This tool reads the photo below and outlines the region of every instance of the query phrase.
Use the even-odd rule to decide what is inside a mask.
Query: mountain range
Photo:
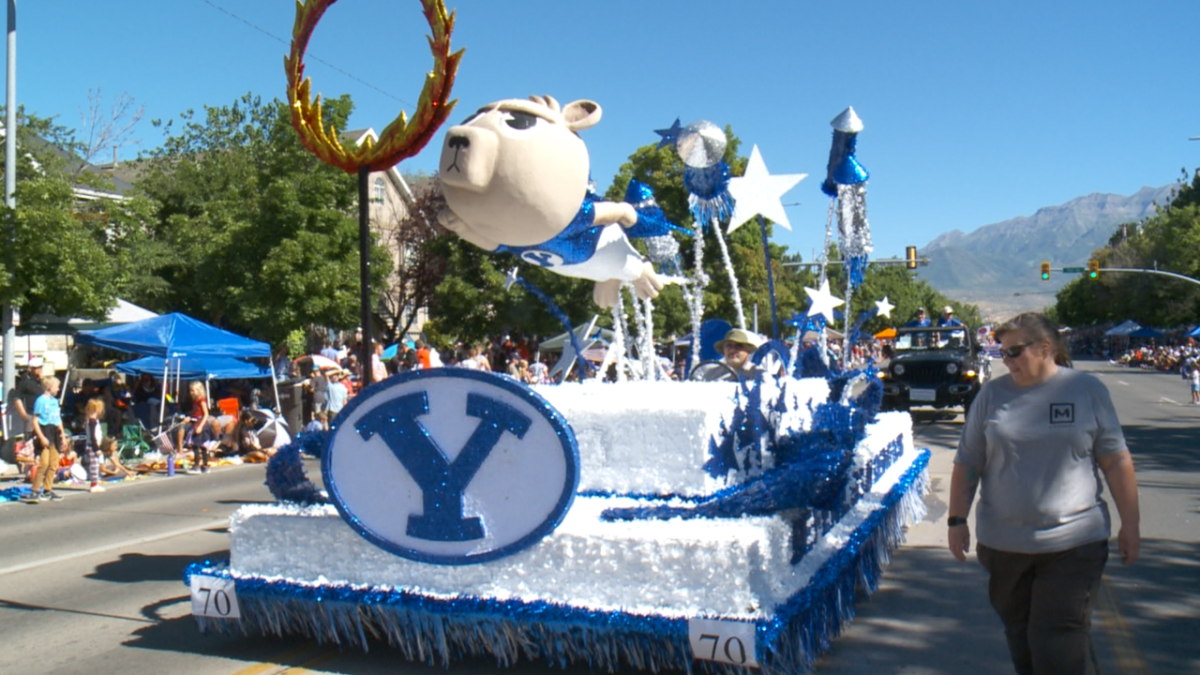
[[[918,269],[918,276],[943,294],[953,299],[978,305],[982,315],[992,320],[1001,320],[1023,311],[1039,310],[1055,303],[1054,294],[1077,275],[1054,271],[1049,282],[1040,280],[1039,262],[1049,261],[1053,269],[1085,266],[1093,251],[1106,245],[1119,225],[1137,222],[1156,213],[1156,207],[1167,204],[1176,185],[1157,188],[1146,187],[1129,196],[1096,193],[1074,199],[1064,204],[1040,208],[1035,214],[983,226],[968,233],[957,230],[941,234],[920,250],[921,255],[930,258],[930,265]]]

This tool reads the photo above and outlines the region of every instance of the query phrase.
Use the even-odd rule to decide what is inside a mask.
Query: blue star
[[[679,117],[678,117],[670,128],[655,130],[655,132],[663,138],[657,146],[656,150],[660,149],[668,145],[672,145],[676,144],[678,136],[682,130]]]

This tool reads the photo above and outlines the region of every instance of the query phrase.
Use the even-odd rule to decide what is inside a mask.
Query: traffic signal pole
[[[1050,272],[1077,273],[1088,273],[1089,271],[1100,272],[1118,272],[1155,274],[1162,275],[1200,285],[1200,280],[1180,274],[1156,269],[1128,268],[1105,268],[1097,267],[1089,269],[1082,267],[1064,267],[1062,268],[1044,269],[1043,274]]]
[[[1097,271],[1106,272],[1122,272],[1137,273],[1158,274],[1200,285],[1200,279],[1197,279],[1176,273],[1153,269],[1123,268],[1101,268]]]

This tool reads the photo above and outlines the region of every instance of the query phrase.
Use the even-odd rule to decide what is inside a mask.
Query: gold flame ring
[[[311,80],[304,77],[304,53],[314,30],[324,12],[338,0],[298,0],[290,54],[285,59],[292,127],[296,128],[303,146],[323,161],[350,173],[357,173],[363,166],[372,171],[384,170],[419,152],[448,117],[456,102],[448,100],[463,50],[450,53],[450,40],[456,15],[447,12],[443,0],[421,0],[424,14],[433,34],[428,40],[434,59],[434,69],[428,73],[411,124],[403,110],[382,132],[377,143],[368,139],[359,147],[347,150],[339,143],[337,130],[332,126],[326,128],[323,122],[320,95],[311,100]]]

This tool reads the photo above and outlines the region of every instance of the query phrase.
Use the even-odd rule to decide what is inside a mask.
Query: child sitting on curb
[[[100,467],[100,475],[105,478],[117,478],[124,479],[136,476],[136,472],[134,470],[124,466],[121,461],[117,451],[118,447],[118,442],[116,438],[108,437],[101,442],[101,450],[104,460]]]

